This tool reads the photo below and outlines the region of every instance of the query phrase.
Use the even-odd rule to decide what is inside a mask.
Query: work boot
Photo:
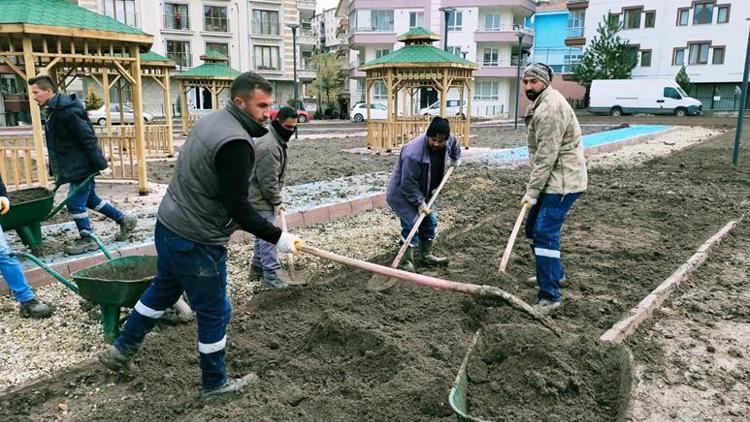
[[[240,392],[245,387],[249,385],[259,383],[259,378],[255,373],[251,373],[240,378],[230,378],[220,387],[207,391],[203,390],[202,397],[205,400],[209,400],[225,394]]]
[[[254,264],[251,264],[250,273],[250,279],[251,281],[262,280],[263,276],[263,270],[261,266],[258,266]]]
[[[46,318],[50,317],[52,312],[49,306],[42,302],[36,299],[32,299],[27,301],[20,304],[20,313],[22,317],[27,318],[39,319]]]
[[[412,272],[416,272],[414,265],[414,247],[410,246],[406,249],[398,268],[405,271]]]
[[[109,349],[98,356],[98,360],[106,367],[112,371],[120,373],[127,373],[132,371],[136,368],[132,361],[132,357],[125,354],[120,351],[114,346],[111,345]]]
[[[561,302],[557,300],[557,302],[545,299],[539,299],[533,307],[537,310],[543,313],[548,313],[557,308],[561,306]]]
[[[559,283],[559,287],[562,288],[569,287],[571,283],[568,281],[567,276],[563,276]],[[537,276],[532,276],[534,277],[530,277],[527,279],[530,284],[536,285],[537,283]]]
[[[433,255],[432,251],[433,245],[433,241],[428,241],[420,240],[419,246],[423,261],[429,266],[444,266],[448,265],[448,259],[445,257],[438,257]]]
[[[267,290],[282,290],[288,288],[288,283],[290,282],[290,278],[288,272],[282,269],[275,270],[271,270],[270,272],[264,271],[260,285],[258,291]]]
[[[127,215],[120,221],[118,223],[120,230],[120,232],[115,236],[115,240],[119,241],[123,241],[127,240],[135,228],[137,224],[137,219],[131,215]]]
[[[71,245],[66,246],[64,250],[66,254],[71,255],[77,255],[92,251],[98,250],[98,246],[92,237],[85,236],[79,238]]]

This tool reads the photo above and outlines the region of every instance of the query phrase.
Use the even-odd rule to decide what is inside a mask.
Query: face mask
[[[296,131],[287,129],[283,126],[281,124],[278,120],[273,120],[271,124],[274,128],[284,139],[288,141],[294,133]]]

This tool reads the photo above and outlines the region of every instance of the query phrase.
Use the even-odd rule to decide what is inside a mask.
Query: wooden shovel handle
[[[282,211],[278,216],[279,225],[283,232],[289,231],[287,229],[287,224],[285,216],[285,213]],[[289,269],[290,271],[294,271],[294,256],[291,252],[288,256]]]
[[[505,272],[517,235],[526,213],[532,205],[528,202],[524,202],[521,210],[517,218],[514,226],[505,249],[503,254],[499,268],[499,272]]]

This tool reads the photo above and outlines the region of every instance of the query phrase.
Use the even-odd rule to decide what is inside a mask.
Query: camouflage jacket
[[[575,114],[565,98],[555,89],[547,87],[529,107],[526,117],[528,132],[527,140],[532,168],[529,182],[527,186],[527,194],[537,198],[541,193],[564,194],[582,192],[587,189],[587,170],[583,151],[581,130]]]

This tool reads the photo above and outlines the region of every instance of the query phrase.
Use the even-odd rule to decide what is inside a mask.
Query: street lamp
[[[443,12],[445,17],[444,40],[444,50],[448,52],[448,27],[449,17],[451,13],[455,12],[456,8],[452,7],[440,7],[439,10]]]
[[[518,49],[517,68],[516,91],[515,111],[514,120],[514,130],[518,129],[518,111],[520,99],[520,93],[521,71],[522,47],[522,42],[525,34],[520,30],[515,33],[518,39]]]
[[[738,118],[736,127],[735,140],[733,152],[733,164],[735,167],[739,164],[740,152],[740,142],[743,125],[744,114],[748,95],[748,82],[750,70],[748,66],[750,63],[750,31],[748,37],[748,41],[745,59],[743,77],[741,100],[740,106],[738,112]],[[750,21],[750,18],[745,19]]]
[[[288,24],[287,26],[292,30],[293,42],[293,89],[294,95],[295,109],[300,109],[299,105],[297,79],[297,56],[296,49],[297,51],[296,40],[296,32],[300,25],[298,24]],[[295,140],[299,139],[298,138],[298,132],[295,126]]]
[[[468,53],[468,51],[461,51],[461,53],[464,59],[466,59],[466,57]]]

